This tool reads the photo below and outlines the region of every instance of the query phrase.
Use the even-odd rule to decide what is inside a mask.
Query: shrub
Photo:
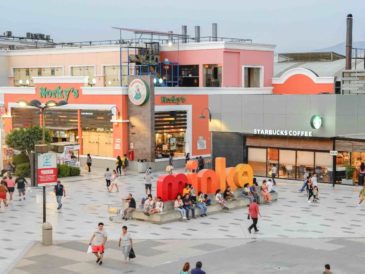
[[[347,165],[345,171],[346,179],[352,179],[355,171],[357,169],[353,166],[349,165]]]
[[[59,178],[66,177],[70,176],[70,167],[67,165],[63,164],[59,164],[58,166],[57,164],[58,172],[58,176]]]
[[[16,168],[15,175],[18,176],[30,177],[30,164],[28,163],[21,163],[16,166]]]
[[[20,164],[27,163],[29,163],[29,159],[27,155],[25,153],[21,153],[17,155],[14,155],[13,158],[13,164],[16,166]]]
[[[80,168],[78,167],[72,167],[71,165],[70,169],[70,173],[69,176],[79,176],[80,174]]]

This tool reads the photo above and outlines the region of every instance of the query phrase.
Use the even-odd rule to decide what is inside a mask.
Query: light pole
[[[42,144],[46,144],[45,135],[45,110],[51,108],[65,105],[68,103],[64,100],[57,102],[51,100],[45,103],[42,103],[38,100],[33,100],[29,102],[25,101],[26,100],[22,100],[17,103],[22,107],[30,107],[39,108],[42,119]],[[46,188],[47,187],[43,186],[43,223],[46,223]]]

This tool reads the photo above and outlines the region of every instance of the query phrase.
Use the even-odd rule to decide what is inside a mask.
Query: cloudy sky
[[[217,0],[108,0],[1,0],[0,5],[0,33],[11,29],[15,35],[25,35],[25,32],[32,32],[50,34],[58,42],[112,39],[118,39],[118,33],[110,28],[114,26],[179,32],[183,24],[188,25],[188,33],[193,35],[195,25],[201,25],[202,36],[210,35],[212,21],[219,24],[219,36],[245,38],[251,38],[256,42],[276,44],[278,52],[289,51],[299,51],[310,50],[328,47],[344,41],[345,37],[345,18],[348,13],[352,13],[354,17],[354,41],[365,41],[365,0]]]

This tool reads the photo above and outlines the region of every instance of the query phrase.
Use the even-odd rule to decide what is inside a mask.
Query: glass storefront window
[[[297,179],[301,180],[304,179],[304,174],[307,172],[313,174],[314,170],[314,152],[304,151],[297,151]]]
[[[280,164],[279,169],[279,177],[282,178],[295,179],[296,169],[296,151],[292,150],[280,150],[279,153]]]
[[[203,85],[206,87],[219,87],[221,86],[222,74],[222,67],[216,64],[206,64],[204,65],[203,66],[203,70],[204,80]]]
[[[248,148],[248,163],[253,168],[255,176],[266,176],[266,148],[250,148],[252,147]]]
[[[332,167],[332,157],[329,153],[325,152],[316,152],[315,155],[315,165],[316,163],[315,170],[316,175],[317,173],[318,182],[321,182],[330,183],[330,171]]]

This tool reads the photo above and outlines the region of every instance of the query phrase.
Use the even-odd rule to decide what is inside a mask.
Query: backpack
[[[127,167],[128,167],[129,163],[127,158],[125,158],[124,162],[124,166]]]

